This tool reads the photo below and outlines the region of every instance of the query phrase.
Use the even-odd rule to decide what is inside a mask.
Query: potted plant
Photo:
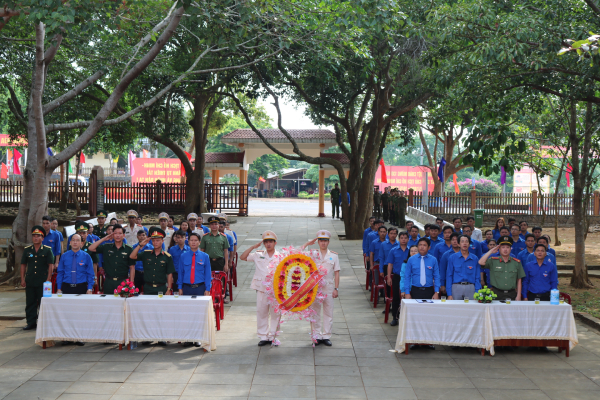
[[[490,303],[495,299],[497,298],[497,295],[490,289],[486,286],[483,287],[483,288],[478,291],[474,293],[474,299],[478,300],[479,303]]]
[[[132,282],[128,279],[124,280],[126,281],[121,282],[121,284],[115,289],[114,293],[119,295],[121,297],[132,297],[139,294],[139,289],[135,287],[133,282]]]

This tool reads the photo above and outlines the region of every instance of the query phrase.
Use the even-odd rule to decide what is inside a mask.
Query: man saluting
[[[144,294],[157,294],[163,291],[166,295],[171,294],[173,280],[173,274],[175,270],[172,258],[170,254],[162,250],[163,241],[166,233],[161,229],[153,226],[149,231],[150,238],[145,239],[140,245],[133,250],[130,256],[132,260],[138,260],[143,262],[144,274]],[[150,240],[152,240],[153,250],[145,250],[139,254],[140,248],[143,248]]]
[[[91,252],[96,252],[103,255],[103,268],[100,272],[106,273],[106,279],[104,283],[104,293],[108,294],[112,294],[121,282],[129,277],[133,282],[135,275],[135,262],[128,257],[133,251],[131,246],[123,243],[124,235],[124,228],[118,224],[113,226],[113,232],[96,242],[90,245],[88,249]],[[104,243],[113,239],[115,243]]]

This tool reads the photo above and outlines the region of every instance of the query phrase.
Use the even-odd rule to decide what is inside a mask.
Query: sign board
[[[27,141],[24,139],[20,139],[15,141],[11,141],[10,136],[7,134],[0,134],[0,147],[20,147],[27,146]]]
[[[392,188],[396,187],[400,190],[406,191],[410,188],[412,188],[416,191],[421,191],[425,190],[425,168],[421,167],[401,166],[386,166],[387,183],[381,183],[381,166],[379,166],[375,176],[375,180],[374,184],[379,187],[382,193],[385,187],[389,186]],[[430,172],[428,175],[429,186],[429,190],[433,190],[434,182]]]
[[[179,159],[161,158],[136,158],[133,162],[134,175],[131,178],[132,183],[155,183],[158,179],[163,183],[180,183],[181,179],[181,163]]]
[[[532,190],[538,190],[537,178],[536,174],[534,170],[528,167],[523,167],[521,170],[515,171],[514,175],[513,186],[513,193],[531,193]],[[550,177],[546,175],[540,179],[540,184],[542,192],[549,193],[550,189]]]

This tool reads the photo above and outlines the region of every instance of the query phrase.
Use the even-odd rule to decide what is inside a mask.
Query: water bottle
[[[52,283],[49,281],[47,281],[43,283],[43,297],[52,297]]]
[[[553,305],[558,305],[559,303],[559,295],[560,293],[558,289],[552,289],[550,295],[550,304]]]

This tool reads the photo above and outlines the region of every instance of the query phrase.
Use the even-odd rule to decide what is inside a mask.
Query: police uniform
[[[390,223],[397,226],[397,211],[398,205],[396,193],[395,189],[389,199],[389,205]]]
[[[164,248],[168,249],[171,247],[171,243],[173,235],[175,231],[173,228],[168,227],[162,231],[166,232],[165,233],[164,244]],[[169,215],[165,212],[163,212],[158,215],[159,224],[161,220],[165,220],[168,221],[169,217]]]
[[[26,308],[25,307],[27,326],[23,329],[27,330],[36,328],[38,308],[43,295],[43,285],[50,274],[49,266],[54,263],[54,256],[50,247],[41,244],[37,251],[34,245],[25,247],[21,258],[22,272],[25,276],[25,280]],[[34,226],[32,230],[32,235],[38,235],[45,236],[45,232],[42,226]]]
[[[398,199],[398,218],[397,222],[399,227],[405,227],[406,223],[406,221],[405,216],[408,202],[406,198],[402,194]]]
[[[144,270],[144,294],[157,294],[161,292],[165,293],[171,287],[167,287],[168,280],[168,276],[176,272],[174,266],[172,258],[170,254],[161,250],[157,256],[155,249],[150,250],[145,250],[137,255],[137,260],[142,261]],[[163,230],[159,228],[153,227],[149,230],[150,238],[164,238],[165,234]]]
[[[134,223],[133,229],[129,223],[123,226],[124,230],[124,235],[128,245],[132,246],[138,243],[137,234],[140,230],[144,230],[144,226]],[[138,218],[138,213],[134,210],[128,210],[127,213],[127,217],[133,217]]]
[[[339,219],[340,215],[340,192],[339,188],[335,188],[330,191],[330,198],[332,206],[332,218],[338,217]]]
[[[102,227],[98,225],[95,225],[93,229],[93,233],[96,237],[102,238],[106,236],[106,230],[108,226],[108,225],[104,224]],[[96,217],[98,218],[100,217],[107,218],[107,212],[103,210],[98,210],[97,213]]]
[[[225,266],[224,251],[229,249],[230,245],[226,235],[218,231],[216,236],[212,232],[203,236],[201,242],[200,247],[202,251],[208,254],[210,258],[211,268],[214,271],[223,271]],[[213,222],[219,222],[219,218],[210,216],[208,220],[209,224]]]
[[[310,307],[317,312],[316,320],[311,322],[312,338],[318,340],[317,344],[322,343],[331,347],[330,339],[332,335],[334,300],[332,296],[334,290],[339,290],[335,286],[335,272],[341,271],[338,254],[328,249],[324,256],[320,249],[310,250],[310,256],[314,259],[317,264],[321,265],[327,269],[327,274],[324,278],[326,285],[322,286],[322,291],[326,296],[322,303],[314,302]],[[317,232],[317,239],[331,239],[331,233],[326,230],[321,230]],[[321,319],[321,307],[322,309],[322,322]]]
[[[385,192],[381,195],[381,200],[383,215],[383,219],[386,223],[389,219],[389,194],[387,191],[383,191]]]
[[[207,231],[205,231],[203,226],[198,227],[196,224],[196,228],[192,230],[192,233],[196,233],[201,237],[207,233]],[[191,213],[187,215],[187,217],[188,225],[190,220],[198,220],[198,215],[195,213]]]
[[[135,265],[135,261],[129,257],[133,249],[130,245],[122,243],[120,247],[117,247],[115,243],[103,243],[96,248],[96,252],[103,255],[103,267],[106,277],[104,284],[104,294],[112,294],[117,287],[123,280],[128,279],[130,267]]]
[[[247,262],[254,262],[255,266],[255,272],[251,284],[251,289],[256,290],[257,298],[257,334],[260,340],[259,345],[263,345],[268,344],[274,339],[279,327],[280,319],[281,315],[275,312],[269,302],[265,287],[263,283],[268,273],[268,267],[272,259],[280,253],[276,249],[270,258],[266,250],[261,250],[249,254],[247,258]],[[277,241],[277,235],[273,232],[267,229],[262,235],[262,240],[273,240]]]
[[[490,281],[493,291],[497,294],[499,299],[503,299],[510,298],[515,301],[517,294],[517,281],[525,277],[525,272],[519,259],[511,257],[509,257],[507,262],[505,262],[501,255],[497,257],[491,257],[486,260],[485,266],[490,272]],[[513,242],[512,238],[509,236],[504,236],[499,239],[499,245],[506,244],[512,246]]]
[[[374,212],[373,210],[374,215],[375,215],[380,218],[381,216],[381,195],[380,190],[376,189],[373,196],[374,208]]]

